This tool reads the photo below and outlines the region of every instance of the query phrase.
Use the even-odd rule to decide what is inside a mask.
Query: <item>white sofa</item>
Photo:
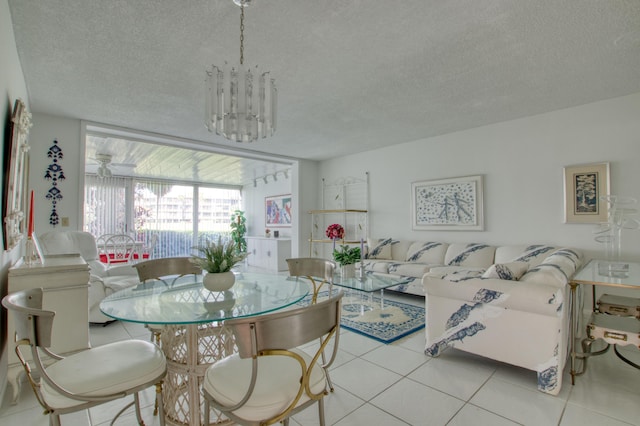
[[[114,320],[102,314],[99,308],[100,301],[112,293],[121,289],[137,285],[139,281],[136,269],[129,265],[116,266],[108,267],[100,261],[95,238],[89,232],[73,231],[54,231],[44,233],[38,236],[38,240],[45,255],[79,253],[88,264],[90,268],[89,297],[88,303],[89,307],[89,323],[104,323]]]
[[[542,245],[520,246],[491,246],[484,244],[451,244],[436,242],[394,241],[390,239],[369,242],[369,256],[364,261],[367,270],[413,278],[411,283],[393,289],[410,293],[425,295],[426,319],[426,355],[438,356],[447,348],[451,347],[536,371],[538,376],[538,390],[556,395],[561,389],[562,373],[568,354],[569,308],[569,280],[582,262],[581,253],[575,250]],[[422,292],[417,291],[417,284],[422,284]]]

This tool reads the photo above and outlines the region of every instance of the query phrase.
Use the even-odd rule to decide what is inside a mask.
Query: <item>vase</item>
[[[345,265],[342,265],[341,270],[342,279],[355,278],[355,264],[349,264]]]
[[[211,291],[224,291],[230,289],[234,285],[235,281],[235,275],[230,271],[226,272],[220,273],[206,273],[203,277],[203,284],[205,288]]]

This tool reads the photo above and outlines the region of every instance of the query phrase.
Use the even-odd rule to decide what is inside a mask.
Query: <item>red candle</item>
[[[32,236],[34,229],[34,192],[32,189],[30,196],[29,218],[28,221],[28,237],[32,237]]]

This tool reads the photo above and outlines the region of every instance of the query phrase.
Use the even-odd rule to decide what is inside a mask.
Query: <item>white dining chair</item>
[[[42,305],[43,293],[42,287],[12,293],[2,298],[2,305],[14,316],[16,335],[16,353],[26,373],[27,378],[39,402],[45,410],[43,414],[48,414],[50,426],[60,426],[60,415],[82,410],[132,395],[134,400],[115,414],[114,421],[127,409],[134,405],[138,424],[144,425],[141,414],[138,392],[152,386],[156,385],[156,399],[159,403],[160,425],[164,425],[164,414],[162,408],[162,383],[167,371],[166,358],[160,349],[153,343],[141,340],[126,340],[95,347],[64,357],[51,351],[53,329],[55,312],[44,310]],[[22,352],[27,346],[29,354]]]
[[[204,411],[204,424],[209,424],[210,410],[211,405],[236,423],[244,425],[268,425],[280,422],[288,426],[290,416],[314,404],[318,403],[319,425],[325,425],[323,397],[327,394],[326,370],[336,358],[338,348],[342,291],[333,297],[317,303],[294,309],[253,317],[228,320],[223,323],[234,335],[238,352],[211,365],[206,371],[202,387],[205,400]],[[297,348],[319,338],[321,345],[312,355]],[[332,355],[326,363],[320,363],[321,355],[333,342]]]

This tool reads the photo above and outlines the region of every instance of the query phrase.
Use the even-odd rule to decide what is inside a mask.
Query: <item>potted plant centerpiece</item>
[[[222,291],[227,290],[232,287],[235,282],[235,277],[231,269],[233,266],[242,261],[247,257],[247,253],[239,253],[236,249],[235,243],[231,241],[223,243],[220,236],[217,242],[208,242],[204,245],[196,247],[201,256],[193,255],[190,260],[205,271],[203,279],[203,284],[209,291]]]
[[[334,249],[333,254],[334,259],[341,267],[342,278],[355,278],[355,263],[361,259],[361,252],[360,247],[350,247],[347,245],[341,245],[338,249]]]

